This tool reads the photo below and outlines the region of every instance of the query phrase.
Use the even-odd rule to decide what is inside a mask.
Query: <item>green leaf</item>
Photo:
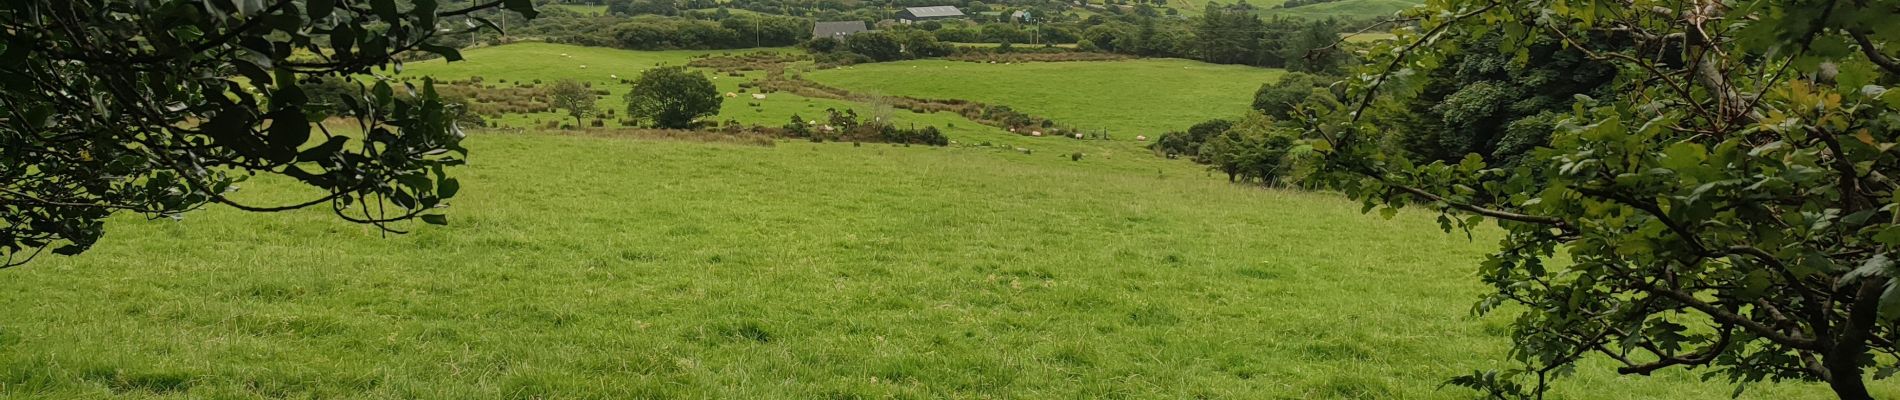
[[[271,122],[268,133],[267,142],[270,149],[269,157],[272,162],[288,162],[294,160],[297,156],[297,149],[310,139],[311,126],[299,108],[284,108],[267,115]]]
[[[463,60],[462,56],[456,48],[434,44],[424,44],[419,46],[421,50],[443,56],[446,62],[453,62]]]
[[[307,4],[307,14],[311,20],[324,18],[329,16],[334,12],[335,0],[308,0]]]
[[[458,180],[453,178],[447,178],[439,181],[437,189],[437,196],[443,198],[451,198],[459,192],[460,185]]]
[[[1890,226],[1875,235],[1874,239],[1883,244],[1890,246],[1900,246],[1900,226]]]
[[[520,13],[523,17],[533,19],[539,14],[535,9],[534,4],[532,0],[504,0],[504,8]]]
[[[371,10],[384,22],[392,24],[397,24],[401,19],[401,15],[394,0],[370,0]]]
[[[445,215],[437,214],[427,214],[419,216],[423,222],[434,225],[447,225],[448,221]]]
[[[1845,287],[1867,277],[1888,277],[1893,275],[1888,271],[1894,266],[1894,262],[1884,254],[1876,254],[1867,260],[1860,266],[1840,277],[1836,284],[1837,288]]]

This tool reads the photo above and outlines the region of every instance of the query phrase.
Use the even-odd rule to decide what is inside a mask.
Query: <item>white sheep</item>
[[[1144,135],[1138,135],[1136,138],[1137,141],[1146,141],[1147,139],[1148,138]]]
[[[1042,136],[1042,132],[1038,131],[1032,131],[1031,136],[1035,136],[1038,137]]]
[[[1076,139],[1083,139],[1084,137],[1084,135],[1080,133],[1078,133],[1073,135],[1073,137]]]
[[[753,93],[755,94],[751,94],[752,98],[760,100],[766,99],[766,94],[760,93]]]

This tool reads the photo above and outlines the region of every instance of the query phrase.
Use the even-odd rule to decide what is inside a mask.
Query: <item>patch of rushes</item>
[[[1006,129],[1019,135],[1030,136],[1067,136],[1094,137],[1072,127],[1060,125],[1053,120],[1024,113],[1003,105],[993,105],[961,99],[934,99],[900,96],[876,96],[857,93],[808,80],[796,75],[787,75],[785,69],[798,58],[766,53],[754,53],[738,56],[707,57],[693,61],[693,66],[718,69],[724,73],[734,73],[763,70],[767,75],[761,80],[739,84],[742,89],[758,89],[760,93],[775,92],[786,92],[805,97],[853,101],[877,104],[919,113],[947,112],[959,115],[983,125]]]

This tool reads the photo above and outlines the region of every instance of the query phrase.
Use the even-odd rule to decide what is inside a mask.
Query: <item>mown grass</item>
[[[116,218],[109,239],[83,257],[52,258],[6,273],[0,317],[0,390],[15,397],[690,398],[1471,398],[1469,391],[1436,388],[1446,376],[1502,364],[1506,339],[1501,319],[1473,319],[1464,313],[1480,289],[1469,275],[1491,238],[1439,235],[1427,215],[1373,218],[1332,196],[1225,185],[1186,167],[1140,175],[1056,158],[972,149],[787,143],[764,147],[568,136],[478,134],[449,227],[415,226],[415,234],[386,237],[315,210],[255,215],[216,207],[178,221]],[[1560,398],[1708,398],[1727,394],[1728,386],[1689,381],[1680,372],[1645,378],[1612,376],[1598,363],[1565,384]],[[268,180],[245,185],[248,201],[287,201],[307,194]],[[1749,398],[1824,398],[1814,385],[1760,385]]]

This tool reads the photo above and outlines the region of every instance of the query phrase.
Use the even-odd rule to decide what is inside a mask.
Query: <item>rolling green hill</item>
[[[1124,61],[999,64],[986,64],[933,60],[873,64],[812,72],[807,76],[815,81],[854,90],[915,97],[968,99],[1005,105],[1083,128],[1106,129],[1124,138],[1139,134],[1152,137],[1169,130],[1181,130],[1206,119],[1235,117],[1247,112],[1253,92],[1263,83],[1271,82],[1284,72],[1277,70],[1214,64],[1175,59],[1145,59]]]
[[[1267,9],[1262,11],[1262,15],[1273,15],[1293,17],[1326,18],[1330,17],[1337,18],[1366,19],[1391,17],[1401,10],[1421,5],[1424,2],[1417,0],[1340,0],[1329,2],[1313,4],[1290,8],[1276,9]]]
[[[736,399],[957,398],[1472,399],[1476,393],[1440,385],[1452,375],[1509,366],[1507,313],[1479,319],[1466,313],[1485,287],[1471,276],[1498,233],[1480,229],[1475,238],[1441,233],[1431,215],[1408,212],[1383,220],[1332,194],[1230,185],[1193,164],[1154,158],[1125,136],[1237,113],[1252,89],[1280,72],[1165,60],[992,65],[933,61],[882,64],[810,73],[811,78],[863,91],[995,101],[1074,123],[1116,127],[1122,141],[1021,137],[947,114],[892,113],[899,121],[950,125],[959,145],[938,147],[784,141],[758,146],[625,138],[608,131],[475,130],[468,139],[469,165],[451,171],[462,183],[446,226],[403,225],[414,233],[394,236],[336,220],[326,209],[254,214],[217,206],[174,220],[123,215],[110,221],[110,236],[81,257],[49,257],[9,271],[0,285],[0,396],[11,398],[233,398],[703,398]],[[680,64],[698,52],[639,52],[519,43],[471,51],[468,63],[413,62],[406,74],[491,80],[580,79],[623,92],[608,74],[625,77],[656,64]],[[1733,386],[1694,378],[1704,371],[1665,370],[1650,377],[1615,376],[1608,362],[1593,359],[1560,383],[1553,399],[1722,399]],[[773,94],[759,107],[729,104],[723,117],[767,122],[815,107],[869,104]],[[239,201],[284,204],[314,195],[277,176],[242,182]],[[1750,385],[1747,399],[1826,399],[1831,392],[1811,383]],[[1879,396],[1900,396],[1892,381],[1875,381]],[[722,90],[752,77],[727,77]],[[510,117],[524,124],[547,116]]]
[[[1226,185],[1184,164],[1136,175],[1102,165],[1121,161],[955,147],[940,148],[793,142],[761,147],[539,134],[477,134],[447,226],[405,226],[416,233],[388,237],[316,210],[260,215],[216,207],[173,222],[127,216],[111,221],[112,238],[80,258],[52,258],[8,273],[0,294],[0,392],[13,397],[80,398],[1106,398],[1363,398],[1470,399],[1472,392],[1438,388],[1444,377],[1505,363],[1503,320],[1468,318],[1466,310],[1482,287],[1469,276],[1492,238],[1443,235],[1423,213],[1382,221],[1333,196]],[[1726,397],[1728,385],[1694,382],[1684,370],[1644,378],[1615,376],[1604,363],[1591,363],[1553,395],[1559,398],[1675,399]],[[266,178],[244,184],[244,200],[281,203],[308,195]],[[1762,384],[1745,399],[1821,399],[1828,391],[1814,385]]]

